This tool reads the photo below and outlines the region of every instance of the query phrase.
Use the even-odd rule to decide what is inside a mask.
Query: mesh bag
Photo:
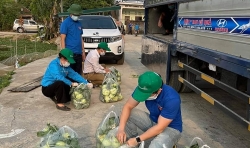
[[[39,147],[42,148],[80,148],[80,146],[78,140],[78,136],[76,132],[71,129],[71,128],[67,126],[64,126],[60,128],[60,129],[53,133],[49,133],[42,137]]]
[[[88,86],[82,83],[80,85],[74,88],[71,88],[70,92],[71,96],[71,99],[75,108],[77,109],[81,109],[88,108],[90,106],[91,94],[91,89],[88,88]]]
[[[115,80],[111,78],[107,78],[103,81],[102,85],[99,98],[101,102],[108,103],[115,102],[119,101],[123,99],[123,97],[121,93],[120,85]]]
[[[110,70],[112,74],[116,76],[116,78],[117,82],[121,83],[121,74],[113,65],[111,68],[110,66]]]
[[[105,76],[104,81],[109,78],[111,78],[115,81],[118,82],[117,77],[112,71],[110,72],[105,74]]]
[[[189,147],[186,148],[211,148],[209,146],[205,144],[201,138],[197,137],[195,137],[191,142]]]
[[[117,128],[119,124],[119,119],[117,115],[117,113],[114,106],[113,105],[108,113],[99,125],[96,132],[96,138],[97,148],[114,148],[112,147],[108,147],[104,145],[109,145],[109,142],[107,138],[109,134],[109,137],[112,137],[113,132],[115,132],[116,131],[112,131]],[[103,140],[106,139],[105,141]],[[107,143],[102,143],[105,142]]]

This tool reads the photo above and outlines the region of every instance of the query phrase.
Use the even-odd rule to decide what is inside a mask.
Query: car
[[[22,26],[20,21],[22,20],[16,19],[15,19],[13,27],[13,31],[17,31],[18,33],[29,32],[35,32],[42,31],[44,30],[44,26],[42,25],[36,24],[38,23],[33,20],[23,19],[23,24]]]
[[[82,26],[83,33],[82,37],[84,41],[84,46],[86,54],[91,50],[95,50],[100,42],[106,42],[111,50],[112,51],[106,52],[105,56],[101,56],[100,61],[105,60],[115,60],[115,61],[118,65],[122,65],[124,62],[124,58],[125,54],[124,53],[125,43],[121,33],[119,30],[118,26],[116,25],[115,21],[111,16],[91,15],[83,15],[79,17],[79,21],[81,22]]]

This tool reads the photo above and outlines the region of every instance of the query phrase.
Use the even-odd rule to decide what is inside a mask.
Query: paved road
[[[20,68],[15,71],[17,73],[13,76],[12,83],[0,95],[0,135],[3,134],[10,133],[12,129],[26,129],[21,133],[13,137],[2,139],[0,137],[0,148],[34,148],[38,144],[40,139],[36,137],[36,132],[40,130],[45,126],[47,122],[60,126],[67,125],[74,129],[78,133],[81,147],[86,148],[95,148],[95,131],[102,118],[111,105],[122,106],[130,95],[137,84],[137,78],[132,77],[133,74],[139,74],[148,69],[140,63],[140,46],[141,37],[126,35],[126,53],[124,65],[115,65],[118,70],[122,72],[122,83],[121,85],[122,93],[125,99],[119,102],[106,104],[99,101],[99,95],[100,89],[98,88],[93,89],[92,94],[92,100],[90,108],[81,110],[77,110],[73,109],[69,112],[63,112],[56,109],[54,103],[42,95],[40,87],[28,93],[13,93],[6,91],[9,89],[27,82],[32,79],[42,76],[48,63],[56,56],[53,56],[38,60]],[[184,129],[182,137],[178,144],[178,148],[183,148],[188,145],[193,138],[197,136],[202,138],[212,148],[249,148],[250,144],[250,134],[243,126],[221,111],[208,103],[203,99],[194,93],[190,93],[186,94],[181,94],[182,102],[182,110]],[[146,111],[144,104],[142,102],[138,107]],[[111,64],[106,66],[113,66]],[[74,106],[68,105],[72,108]]]

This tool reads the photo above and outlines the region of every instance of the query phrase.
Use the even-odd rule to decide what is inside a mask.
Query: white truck
[[[149,68],[161,74],[165,83],[170,85],[179,92],[189,92],[194,91],[213,105],[217,106],[239,121],[250,131],[250,52],[250,0],[145,0],[145,33],[142,40],[142,53],[141,62]],[[161,35],[166,31],[162,28],[158,27],[158,23],[160,15],[159,8],[167,8],[169,4],[174,4],[175,8],[173,17],[174,25],[173,34],[165,36]],[[221,100],[221,98],[212,97],[211,92],[206,92],[196,83],[198,79],[203,80],[237,98],[232,107],[225,105],[231,100]],[[234,106],[241,106],[241,111],[234,110]]]

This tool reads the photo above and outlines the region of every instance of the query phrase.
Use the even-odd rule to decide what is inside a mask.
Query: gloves
[[[75,82],[74,82],[70,85],[73,87],[77,87],[79,84]]]
[[[91,83],[87,83],[87,87],[90,89],[94,88],[93,87],[93,84]]]

